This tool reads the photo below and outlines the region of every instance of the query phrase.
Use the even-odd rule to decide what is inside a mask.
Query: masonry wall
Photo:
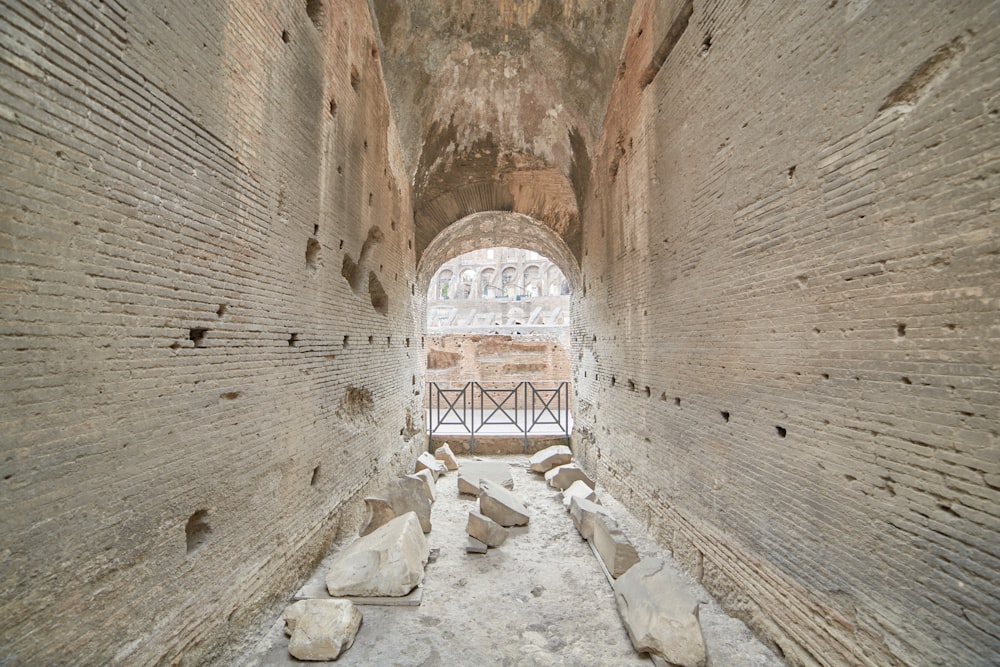
[[[425,443],[420,432],[421,344],[412,306],[414,263],[409,187],[389,114],[367,2],[292,2],[111,2],[75,3],[2,2],[0,73],[0,208],[0,469],[2,601],[0,605],[0,664],[200,664],[225,659],[260,619],[273,613],[338,534],[357,529],[357,496],[400,470]]]
[[[1000,129],[996,80],[1000,65],[998,5],[984,2],[695,2],[637,2],[584,208],[584,290],[574,308],[574,373],[579,405],[574,446],[602,483],[643,517],[650,529],[726,605],[796,665],[985,665],[1000,662],[998,615],[998,393],[1000,268],[996,193],[1000,190]]]
[[[568,328],[558,327],[547,333],[516,335],[452,334],[428,337],[427,342],[427,370],[426,377],[428,381],[457,386],[472,381],[501,386],[526,381],[545,387],[570,380],[569,335]]]

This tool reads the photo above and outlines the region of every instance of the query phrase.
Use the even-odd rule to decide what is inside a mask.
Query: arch
[[[560,236],[540,221],[524,214],[502,211],[489,211],[466,216],[440,232],[429,244],[420,259],[417,274],[417,289],[426,294],[430,281],[439,267],[458,255],[480,249],[506,246],[532,250],[547,258],[557,265],[567,280],[571,290],[576,290],[581,283],[580,268],[573,253]]]

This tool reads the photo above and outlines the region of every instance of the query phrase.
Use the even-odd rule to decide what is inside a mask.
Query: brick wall
[[[395,473],[424,445],[419,430],[422,357],[413,306],[414,257],[410,189],[389,115],[367,2],[115,2],[95,3],[3,2],[0,240],[0,396],[3,601],[0,605],[0,662],[22,664],[140,664],[217,661],[284,598],[337,533],[356,529],[358,494]]]
[[[584,209],[584,290],[574,308],[574,380],[579,393],[575,447],[603,484],[631,505],[653,531],[726,605],[777,646],[793,665],[987,665],[1000,661],[997,620],[998,560],[998,304],[1000,276],[996,194],[1000,189],[997,80],[1000,34],[996,2],[701,2],[637,2]]]
[[[507,335],[451,334],[427,338],[427,381],[452,385],[472,381],[486,383],[490,386],[528,381],[544,386],[570,380],[569,333],[564,327],[557,332],[518,336]]]

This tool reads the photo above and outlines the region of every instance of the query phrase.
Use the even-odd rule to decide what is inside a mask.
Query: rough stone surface
[[[407,594],[422,581],[429,554],[429,548],[417,515],[412,512],[395,518],[369,535],[361,537],[340,553],[332,563],[325,580],[330,596],[382,596],[399,597]]]
[[[571,498],[569,510],[573,521],[582,538],[590,540],[593,535],[595,515],[607,515],[607,511],[605,507],[593,501],[577,496]]]
[[[591,501],[597,501],[597,494],[584,480],[576,480],[566,489],[562,493],[562,502],[567,509],[570,509],[571,501],[575,498],[582,498]]]
[[[699,602],[684,583],[665,569],[663,561],[651,558],[642,560],[616,579],[613,585],[618,608],[636,650],[661,657],[670,664],[682,667],[706,667],[706,649],[699,619]]]
[[[471,553],[482,554],[487,553],[488,547],[485,543],[467,534],[466,552]]]
[[[423,452],[418,457],[415,463],[415,473],[425,469],[429,470],[434,476],[435,482],[441,474],[445,473],[447,469],[444,463],[436,458],[428,452]]]
[[[466,531],[470,537],[474,538],[490,547],[497,547],[503,544],[507,537],[508,533],[507,529],[494,521],[490,518],[478,512],[470,511],[468,517]]]
[[[477,496],[481,493],[480,485],[483,479],[495,482],[508,489],[513,489],[513,478],[511,474],[510,466],[505,463],[490,461],[462,461],[459,468],[457,483],[459,493]]]
[[[283,615],[286,626],[286,631],[290,636],[288,650],[293,657],[300,660],[316,661],[335,660],[343,652],[351,647],[362,621],[362,612],[349,600],[329,599],[310,599],[297,602],[287,608]]]
[[[530,469],[535,472],[544,473],[555,467],[570,463],[572,460],[572,452],[568,446],[562,445],[554,445],[533,454],[529,460]]]
[[[611,517],[603,514],[594,514],[592,519],[593,531],[591,539],[601,558],[612,577],[619,577],[640,560],[635,548]]]
[[[528,511],[524,505],[515,495],[499,484],[488,479],[483,479],[480,483],[479,507],[482,514],[492,519],[503,527],[526,525],[529,520]]]
[[[367,519],[361,530],[360,535],[367,535],[393,518],[412,512],[418,516],[423,532],[428,533],[432,530],[431,517],[432,503],[428,495],[428,486],[424,478],[413,475],[406,475],[388,483],[379,497],[366,498]]]
[[[595,482],[575,463],[568,463],[551,469],[545,473],[545,480],[549,485],[562,491],[566,490],[576,481],[583,481],[586,485],[592,489],[596,486]]]
[[[444,443],[444,444],[436,448],[434,452],[434,457],[438,460],[442,462],[447,470],[453,471],[458,469],[458,463],[448,443]]]
[[[433,503],[436,498],[436,484],[433,474],[430,470],[424,469],[409,476],[420,479],[425,485],[427,498]]]

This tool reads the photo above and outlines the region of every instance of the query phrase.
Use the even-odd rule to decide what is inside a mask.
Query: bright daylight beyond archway
[[[428,429],[431,439],[447,440],[454,450],[482,453],[534,451],[567,440],[571,431],[570,400],[570,283],[556,264],[533,250],[496,246],[465,253],[445,262],[430,280],[427,297],[427,365]]]

